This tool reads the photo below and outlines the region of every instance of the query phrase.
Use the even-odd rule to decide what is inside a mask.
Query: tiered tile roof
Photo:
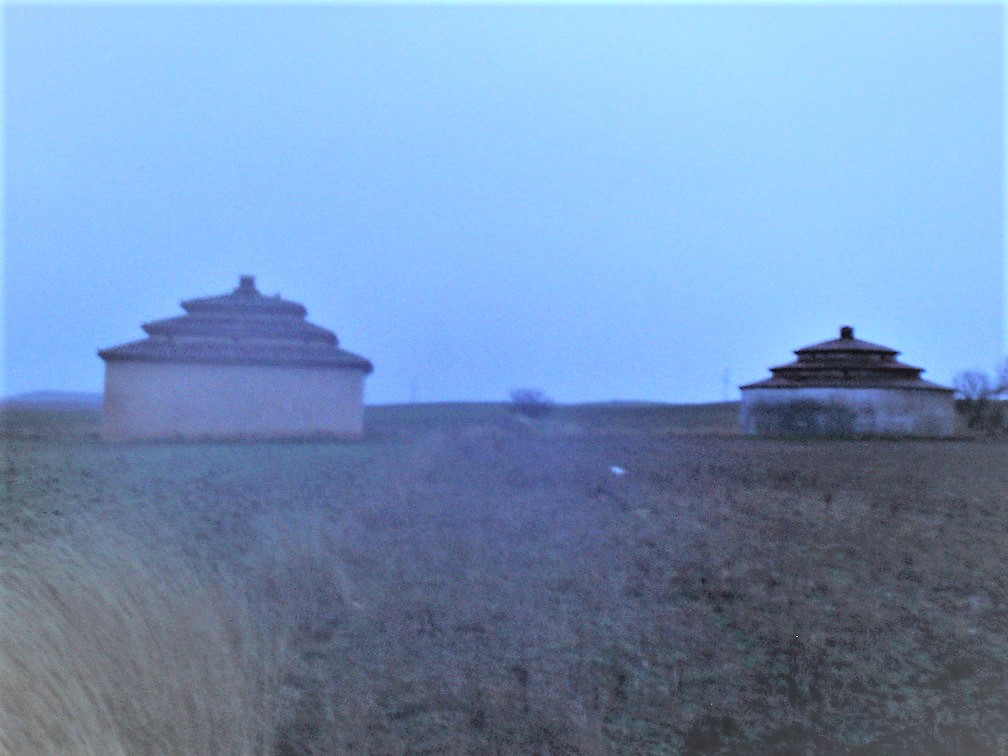
[[[150,322],[143,325],[148,338],[98,351],[103,360],[122,360],[301,366],[338,366],[370,372],[374,369],[367,359],[339,348],[335,333],[306,321],[307,310],[300,304],[280,298],[264,296],[257,290],[252,276],[241,276],[239,286],[229,294],[182,301],[185,315]]]
[[[772,377],[740,388],[784,388],[823,387],[856,388],[906,388],[941,391],[953,390],[919,378],[924,369],[899,362],[896,357],[900,352],[884,346],[856,339],[852,327],[842,326],[840,332],[840,337],[796,350],[797,361],[771,368]]]

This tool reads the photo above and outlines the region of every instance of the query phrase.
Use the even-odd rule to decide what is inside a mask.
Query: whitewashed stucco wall
[[[909,389],[854,388],[753,388],[743,390],[740,413],[740,427],[743,433],[758,435],[874,435],[948,436],[954,433],[954,406],[951,392]]]
[[[182,364],[130,361],[106,362],[103,435],[110,440],[173,438],[258,438],[308,436],[358,437],[363,431],[363,371],[329,367],[293,367],[242,365]]]

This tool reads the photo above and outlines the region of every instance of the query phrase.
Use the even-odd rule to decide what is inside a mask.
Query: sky
[[[669,5],[634,6],[305,5],[5,6],[3,12],[3,395],[40,390],[101,391],[104,370],[96,350],[144,337],[140,323],[181,314],[180,300],[232,291],[240,274],[254,274],[260,290],[305,304],[309,320],[335,331],[343,347],[373,360],[367,402],[504,400],[514,388],[536,388],[559,402],[626,400],[701,402],[738,398],[738,385],[762,379],[800,347],[834,337],[845,323],[861,338],[891,346],[941,384],[965,369],[991,370],[1005,355],[1004,10],[998,5]]]

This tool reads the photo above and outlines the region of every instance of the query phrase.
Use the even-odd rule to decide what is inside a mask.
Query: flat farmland
[[[613,404],[558,407],[545,419],[526,420],[498,403],[369,407],[366,437],[359,442],[180,443],[105,444],[97,438],[99,415],[94,410],[9,409],[4,413],[0,521],[0,752],[134,752],[197,752],[302,754],[509,753],[1006,753],[1008,742],[1008,443],[986,440],[766,440],[740,437],[733,429],[737,404],[684,406]]]

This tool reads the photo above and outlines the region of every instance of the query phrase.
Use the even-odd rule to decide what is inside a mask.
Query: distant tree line
[[[995,377],[976,369],[958,373],[953,380],[957,412],[963,416],[969,429],[994,435],[1008,432],[1008,410],[1005,403],[1008,398],[1008,360],[1002,363]]]

